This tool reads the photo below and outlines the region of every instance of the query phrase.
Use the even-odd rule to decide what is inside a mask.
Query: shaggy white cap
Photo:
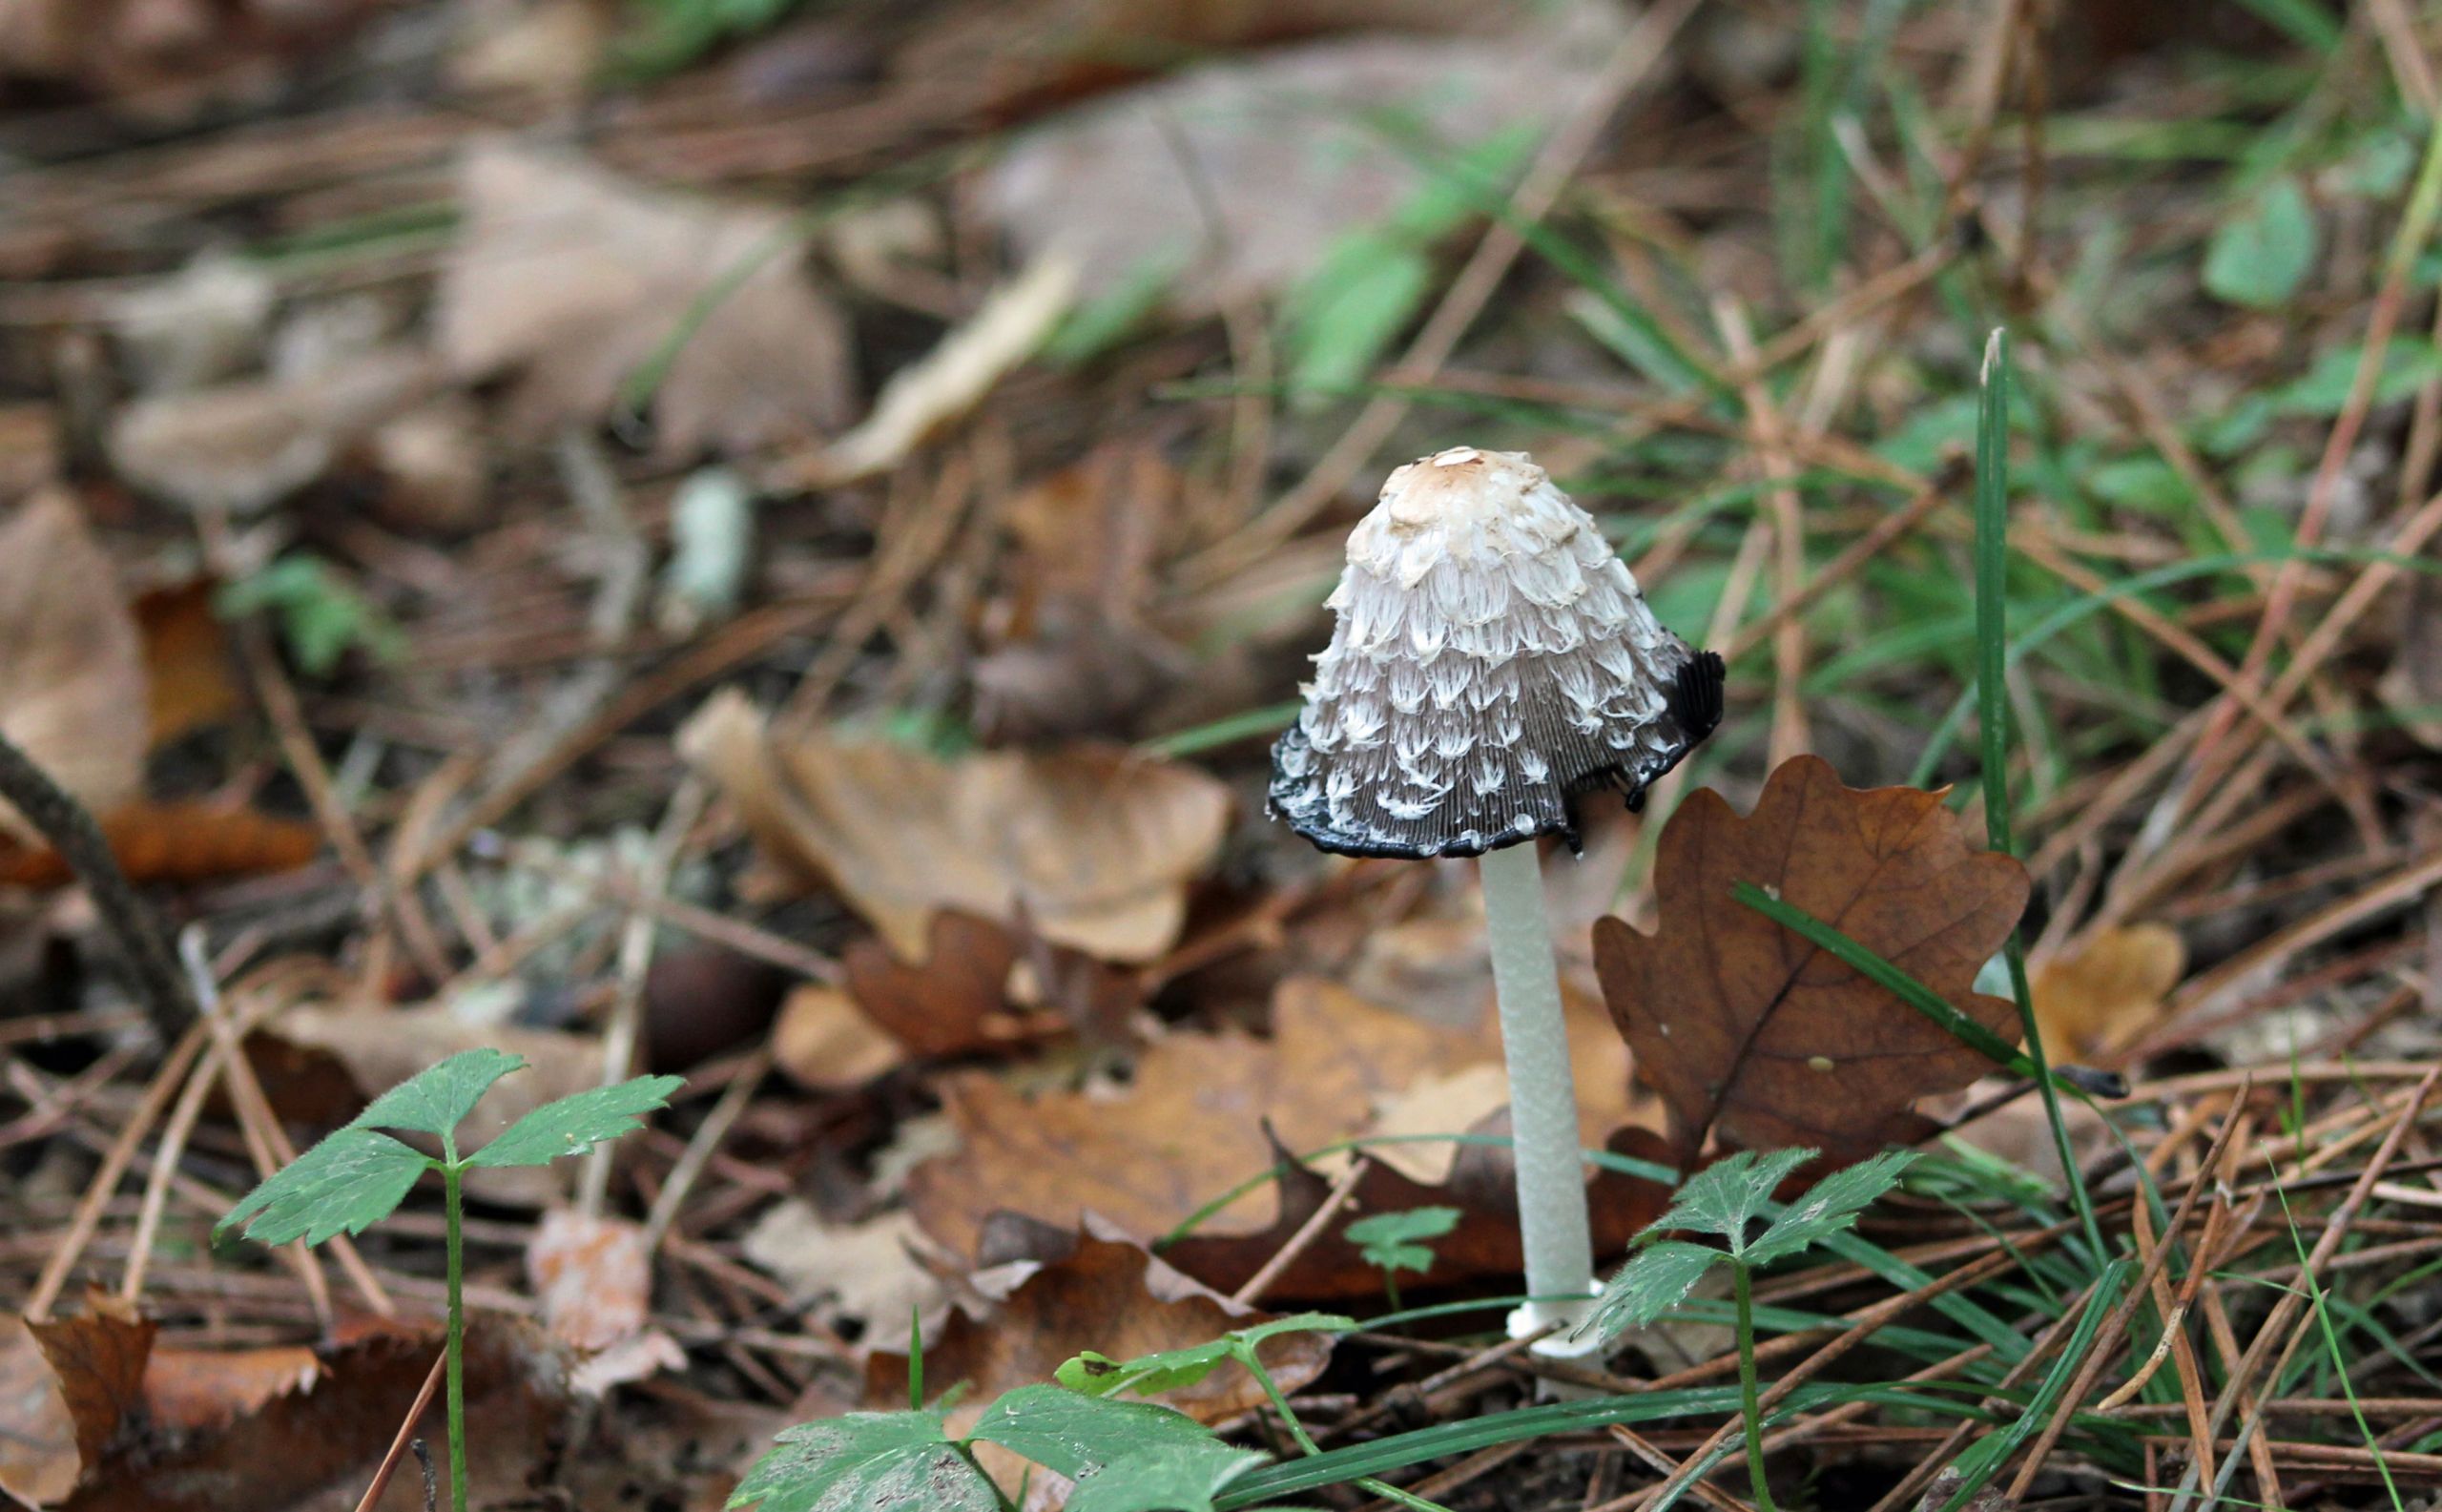
[[[1552,832],[1577,840],[1571,799],[1590,788],[1615,787],[1639,807],[1645,790],[1719,722],[1722,666],[1660,625],[1593,519],[1525,455],[1459,446],[1398,467],[1350,538],[1346,571],[1328,602],[1338,617],[1297,724],[1275,744],[1271,807],[1318,847],[1353,855],[1470,856]]]

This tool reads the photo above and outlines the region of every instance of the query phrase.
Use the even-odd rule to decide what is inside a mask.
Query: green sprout
[[[1432,1249],[1420,1241],[1447,1235],[1462,1217],[1459,1209],[1432,1205],[1406,1211],[1379,1212],[1352,1222],[1343,1230],[1343,1237],[1359,1247],[1363,1259],[1382,1273],[1389,1307],[1395,1313],[1402,1307],[1396,1274],[1402,1270],[1424,1274],[1436,1259]]]
[[[1751,1239],[1747,1231],[1764,1212],[1776,1187],[1820,1152],[1809,1148],[1768,1152],[1740,1151],[1705,1169],[1682,1184],[1669,1210],[1636,1237],[1637,1253],[1610,1281],[1582,1330],[1607,1341],[1631,1329],[1649,1325],[1686,1298],[1713,1265],[1726,1262],[1731,1267],[1747,1455],[1755,1505],[1762,1512],[1775,1512],[1765,1472],[1749,1279],[1754,1269],[1796,1254],[1852,1226],[1862,1210],[1894,1187],[1915,1156],[1904,1151],[1886,1152],[1827,1176]],[[1675,1231],[1709,1234],[1726,1241],[1726,1250],[1660,1236]]]
[[[463,1372],[465,1315],[463,1297],[462,1180],[468,1169],[536,1166],[587,1150],[639,1128],[642,1115],[662,1107],[683,1080],[673,1076],[642,1077],[565,1097],[535,1108],[470,1154],[460,1154],[455,1130],[497,1080],[528,1064],[516,1055],[483,1047],[452,1056],[381,1095],[351,1122],[325,1138],[246,1194],[215,1228],[216,1238],[234,1228],[260,1244],[322,1243],[341,1233],[358,1234],[393,1212],[421,1177],[435,1170],[444,1177],[446,1231],[446,1417],[453,1512],[466,1512],[467,1483]],[[439,1138],[443,1155],[430,1157],[383,1130],[416,1131]]]

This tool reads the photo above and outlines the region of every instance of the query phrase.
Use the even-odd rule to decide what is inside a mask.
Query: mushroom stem
[[[1480,859],[1489,953],[1495,981],[1511,1099],[1511,1122],[1527,1294],[1536,1298],[1510,1318],[1513,1337],[1556,1322],[1573,1323],[1586,1315],[1594,1288],[1590,1233],[1569,1051],[1554,950],[1545,910],[1537,846],[1530,840],[1487,852]],[[1566,1347],[1564,1333],[1553,1341]]]

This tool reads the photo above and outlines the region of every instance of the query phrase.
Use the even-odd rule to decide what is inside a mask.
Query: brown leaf
[[[215,1430],[259,1410],[281,1395],[313,1389],[325,1370],[322,1355],[310,1346],[293,1345],[225,1351],[155,1347],[148,1360],[143,1382],[143,1398],[152,1427],[172,1433]]]
[[[1522,1267],[1513,1165],[1504,1150],[1494,1147],[1434,1145],[1404,1148],[1453,1150],[1440,1179],[1425,1181],[1381,1158],[1400,1146],[1371,1151],[1376,1158],[1351,1192],[1346,1210],[1273,1280],[1267,1297],[1319,1303],[1382,1296],[1382,1275],[1342,1233],[1348,1223],[1373,1213],[1435,1206],[1458,1208],[1462,1217],[1449,1233],[1431,1242],[1435,1260],[1426,1279],[1438,1288],[1487,1276],[1515,1276]],[[1219,1290],[1231,1293],[1286,1247],[1327,1198],[1334,1183],[1323,1171],[1293,1162],[1292,1151],[1277,1147],[1276,1211],[1273,1223],[1253,1232],[1198,1231],[1162,1249],[1164,1261]],[[1617,1254],[1666,1207],[1669,1192],[1660,1185],[1613,1172],[1598,1171],[1588,1186],[1589,1212],[1597,1258]],[[1667,1164],[1670,1155],[1657,1133],[1634,1128],[1621,1129],[1606,1143],[1610,1151]],[[1434,1132],[1506,1133],[1505,1108],[1497,1118],[1454,1129],[1446,1119]]]
[[[546,1330],[580,1357],[571,1373],[571,1383],[584,1395],[599,1396],[610,1386],[644,1379],[661,1370],[684,1366],[684,1353],[664,1332],[646,1328],[652,1282],[651,1257],[641,1226],[623,1219],[590,1216],[572,1209],[553,1209],[539,1223],[526,1253],[528,1279],[542,1303]]]
[[[971,1073],[949,1078],[940,1087],[946,1109],[964,1141],[961,1152],[921,1163],[909,1177],[909,1204],[930,1234],[959,1253],[974,1253],[985,1218],[1004,1209],[1066,1228],[1095,1212],[1126,1232],[1149,1238],[1162,1234],[1203,1203],[1269,1167],[1274,1156],[1262,1129],[1268,1119],[1281,1142],[1300,1151],[1360,1131],[1381,1105],[1421,1076],[1445,1072],[1484,1056],[1479,1036],[1420,1024],[1316,979],[1292,979],[1276,996],[1271,1040],[1240,1033],[1171,1035],[1149,1047],[1124,1092],[1057,1092],[1030,1100],[990,1074]],[[1216,1223],[1216,1232],[1246,1228],[1243,1218]]]
[[[150,743],[155,746],[221,722],[244,707],[245,699],[236,684],[222,623],[212,605],[217,585],[206,577],[184,584],[147,591],[138,596],[132,608],[140,631],[150,694]]]
[[[978,181],[980,206],[1027,259],[1055,248],[1079,258],[1087,290],[1116,289],[1167,270],[1169,300],[1185,316],[1211,314],[1230,297],[1260,296],[1289,287],[1318,266],[1346,232],[1385,222],[1431,181],[1411,156],[1362,122],[1372,113],[1420,113],[1433,120],[1437,141],[1455,151],[1510,131],[1528,135],[1563,117],[1594,88],[1625,23],[1610,7],[1574,6],[1501,36],[1438,37],[1376,33],[1268,51],[1194,67],[1057,119],[1019,139]],[[1013,53],[1004,43],[993,62],[1004,67]]]
[[[572,1209],[556,1209],[544,1215],[527,1248],[528,1277],[541,1302],[547,1330],[557,1339],[580,1351],[597,1351],[637,1333],[645,1323],[652,1271],[639,1226],[624,1220],[588,1216]]]
[[[778,1067],[799,1085],[817,1091],[842,1091],[858,1087],[901,1066],[908,1057],[902,1046],[861,1012],[847,992],[822,984],[805,983],[791,990],[772,1031],[772,1052]]]
[[[725,207],[641,189],[571,155],[492,141],[468,150],[459,175],[466,225],[441,279],[436,340],[453,370],[470,379],[521,371],[511,417],[531,428],[599,421],[616,405],[624,384],[704,307],[701,323],[686,335],[654,396],[652,419],[662,453],[678,457],[711,446],[735,451],[831,428],[848,408],[847,332],[839,316],[804,280],[789,245],[787,220],[776,211]]]
[[[35,1506],[54,1505],[72,1494],[84,1474],[99,1462],[132,1412],[141,1415],[146,1364],[158,1327],[114,1299],[100,1297],[85,1315],[62,1320],[29,1323],[12,1315],[0,1320],[0,1493]]]
[[[322,832],[311,822],[278,818],[222,803],[138,801],[108,813],[97,821],[112,850],[132,881],[189,883],[292,870],[312,861],[323,846]],[[26,886],[57,886],[73,880],[66,863],[51,849],[24,847],[0,838],[0,881]]]
[[[46,490],[23,505],[0,528],[0,731],[87,808],[106,812],[134,798],[140,787],[147,746],[147,686],[139,635],[111,563],[90,536],[78,507],[65,493]],[[0,832],[31,837],[13,809],[0,803]]]
[[[1048,1380],[1061,1363],[1088,1349],[1119,1360],[1204,1342],[1266,1320],[1270,1315],[1232,1302],[1181,1274],[1090,1213],[1056,1252],[1001,1269],[1001,1278],[1017,1275],[983,1319],[955,1309],[942,1331],[924,1339],[924,1380],[928,1397],[963,1380],[972,1388],[948,1419],[953,1434],[966,1427],[995,1397],[1015,1387]],[[1211,1424],[1268,1400],[1260,1382],[1233,1361],[1190,1386],[1150,1398]],[[1283,1391],[1293,1392],[1319,1375],[1332,1350],[1328,1335],[1297,1333],[1269,1338],[1256,1352]],[[866,1357],[865,1400],[869,1408],[905,1406],[908,1356],[877,1349]]]
[[[443,377],[436,362],[421,351],[390,346],[351,355],[317,371],[148,397],[128,406],[114,421],[108,440],[112,464],[126,480],[192,510],[258,511],[321,479],[345,453],[384,423],[423,403]]]
[[[1008,503],[1002,515],[1016,545],[1008,575],[1011,589],[990,611],[990,646],[973,667],[978,727],[998,741],[1029,741],[1132,732],[1156,700],[1179,680],[1188,660],[1149,623],[1155,562],[1187,484],[1155,446],[1140,443],[1107,445],[1033,485]]]
[[[867,1018],[914,1056],[956,1056],[1007,1041],[1008,1036],[994,1034],[994,1019],[1007,1016],[1009,974],[1020,959],[1018,944],[1007,930],[962,912],[944,910],[932,917],[928,956],[919,963],[901,963],[884,944],[859,940],[841,954],[847,993]]]
[[[922,957],[932,918],[954,908],[1109,961],[1135,963],[1156,959],[1175,941],[1184,918],[1187,884],[1209,867],[1219,849],[1230,805],[1228,789],[1193,768],[1114,749],[1079,747],[1045,753],[984,752],[946,761],[891,743],[841,741],[817,733],[778,735],[742,695],[731,691],[710,700],[679,733],[680,752],[735,803],[764,852],[809,882],[827,882],[870,922],[903,961]]]
[[[2038,961],[2032,965],[2028,986],[2047,1053],[2058,1059],[2106,1061],[2164,1019],[2168,995],[2178,985],[2185,967],[2185,949],[2178,932],[2161,923],[2142,922],[2104,929],[2068,952]]]
[[[2029,880],[2015,859],[1974,850],[1939,795],[1910,788],[1847,789],[1823,759],[1799,756],[1771,774],[1751,816],[1742,819],[1711,790],[1693,793],[1666,824],[1656,857],[1659,932],[1647,937],[1615,918],[1597,922],[1594,951],[1604,996],[1643,1079],[1667,1102],[1681,1156],[1696,1154],[1709,1133],[1739,1149],[1817,1146],[1840,1163],[1921,1135],[1912,1106],[1921,1096],[1964,1086],[1991,1067],[1985,1059],[1891,994],[1731,897],[1736,881],[1761,885],[1891,961],[2005,1040],[2018,1038],[2013,1005],[1972,990],[1975,977],[2024,911]]]
[[[441,1344],[440,1325],[434,1321],[392,1327],[314,1352],[314,1369],[297,1373],[288,1386],[262,1377],[296,1364],[287,1351],[262,1361],[243,1351],[219,1380],[199,1352],[183,1352],[176,1366],[187,1405],[171,1396],[149,1419],[161,1431],[141,1432],[108,1456],[66,1506],[72,1512],[297,1512],[354,1504],[426,1377]],[[466,1368],[473,1502],[481,1506],[526,1495],[535,1470],[548,1462],[565,1427],[569,1403],[565,1357],[543,1333],[526,1321],[479,1311],[468,1318]],[[420,1512],[422,1489],[411,1473],[396,1478],[379,1506],[380,1512]],[[436,1398],[420,1431],[437,1446],[442,1438],[441,1404]],[[176,1431],[208,1411],[224,1419],[214,1432]],[[218,1407],[196,1404],[217,1394]]]
[[[849,1318],[862,1326],[864,1341],[904,1347],[913,1312],[931,1313],[947,1295],[942,1280],[918,1255],[927,1252],[912,1215],[897,1210],[855,1223],[832,1223],[802,1199],[785,1198],[762,1214],[741,1239],[745,1259],[785,1283],[797,1298],[819,1302],[815,1315],[827,1322]]]
[[[96,1465],[130,1414],[141,1409],[146,1366],[159,1324],[141,1317],[131,1304],[98,1294],[89,1299],[89,1310],[83,1316],[26,1324],[51,1367],[72,1422],[77,1452],[85,1466]]]
[[[72,1493],[84,1464],[78,1450],[76,1426],[59,1388],[57,1377],[32,1335],[19,1317],[10,1315],[0,1319],[0,1492],[31,1506],[48,1506]]]

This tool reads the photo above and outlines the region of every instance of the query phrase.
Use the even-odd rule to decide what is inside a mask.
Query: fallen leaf
[[[147,1397],[146,1428],[123,1437],[64,1506],[70,1512],[309,1512],[353,1506],[426,1377],[442,1342],[439,1320],[387,1328],[313,1351],[315,1369],[297,1373],[291,1385],[264,1395],[259,1368],[288,1369],[294,1357],[235,1366],[219,1427],[207,1433],[179,1427],[200,1419],[194,1401],[166,1414]],[[570,1406],[565,1356],[539,1329],[522,1320],[476,1310],[467,1318],[466,1368],[472,1498],[478,1506],[527,1496],[533,1476],[557,1451]],[[422,1488],[412,1473],[395,1478],[378,1512],[422,1512]],[[213,1367],[196,1352],[180,1352],[190,1398]],[[436,1446],[443,1440],[442,1404],[435,1399],[420,1432]]]
[[[201,254],[176,274],[146,283],[110,301],[109,326],[140,391],[151,393],[190,389],[227,378],[259,357],[278,298],[277,284],[262,264],[216,249]]]
[[[1820,1148],[1837,1165],[1921,1137],[1926,1126],[1911,1109],[1917,1098],[1964,1086],[1992,1067],[1984,1057],[1888,992],[1732,897],[1736,881],[1765,888],[1881,955],[2006,1041],[2018,1038],[2017,1012],[2008,1002],[1973,991],[1976,975],[2019,920],[2030,884],[2015,859],[1975,850],[1939,794],[1909,788],[1849,789],[1820,757],[1797,756],[1775,769],[1748,818],[1708,789],[1690,795],[1665,827],[1655,860],[1658,932],[1649,936],[1609,917],[1595,924],[1595,956],[1604,994],[1642,1080],[1661,1093],[1671,1112],[1672,1143],[1683,1157],[1695,1155],[1710,1134],[1734,1149]]]
[[[324,1371],[323,1355],[308,1345],[293,1345],[220,1351],[155,1346],[146,1364],[142,1391],[147,1419],[153,1428],[173,1432],[208,1432],[256,1412],[282,1395],[315,1389]]]
[[[1273,1004],[1273,1035],[1176,1033],[1146,1049],[1125,1089],[1058,1092],[1029,1099],[991,1074],[967,1073],[943,1080],[940,1094],[964,1143],[959,1153],[926,1160],[909,1176],[909,1205],[929,1234],[959,1253],[974,1254],[986,1219],[1004,1209],[1061,1227],[1074,1227],[1087,1211],[1149,1240],[1165,1232],[1203,1204],[1269,1167],[1275,1157],[1264,1132],[1267,1121],[1282,1144],[1301,1151],[1361,1131],[1376,1110],[1421,1077],[1442,1074],[1483,1058],[1483,1041],[1478,1035],[1436,1027],[1364,1001],[1327,982],[1304,977],[1282,984]],[[1244,1232],[1244,1213],[1215,1222],[1215,1232]]]
[[[2185,949],[2178,932],[2161,923],[2144,922],[2103,929],[2071,950],[2032,963],[2028,988],[2048,1056],[2061,1060],[2108,1062],[2114,1054],[2133,1044],[2167,1017],[2166,999],[2185,972]]]
[[[664,1369],[682,1368],[685,1353],[663,1331],[646,1328],[652,1281],[651,1256],[641,1226],[623,1219],[592,1216],[564,1207],[545,1214],[525,1253],[528,1279],[541,1302],[546,1331],[578,1356],[570,1373],[570,1384],[582,1395],[598,1397],[612,1386],[643,1379]]]
[[[53,1505],[71,1496],[86,1472],[100,1461],[130,1412],[141,1408],[146,1363],[158,1326],[114,1298],[100,1296],[80,1316],[33,1323],[12,1316],[0,1321],[0,1492],[35,1506]]]
[[[777,211],[714,204],[639,188],[569,155],[490,141],[469,149],[459,171],[466,224],[440,280],[436,341],[452,370],[466,379],[520,374],[511,403],[511,422],[534,429],[598,421],[611,412],[633,375],[684,335],[654,393],[652,412],[658,449],[669,457],[711,447],[735,451],[829,430],[848,408],[847,332],[838,312],[802,278],[794,250],[803,240]]]
[[[942,760],[898,744],[775,734],[743,695],[733,691],[713,697],[679,732],[679,751],[736,805],[764,852],[810,883],[828,883],[867,920],[903,961],[923,956],[930,922],[942,909],[958,909],[1107,961],[1133,963],[1155,960],[1175,941],[1184,918],[1187,884],[1211,865],[1223,837],[1230,802],[1228,789],[1193,768],[1116,749],[1079,747],[1043,753],[988,752]]]
[[[621,1219],[589,1216],[573,1209],[556,1209],[544,1215],[526,1250],[527,1275],[543,1308],[545,1326],[554,1338],[579,1351],[599,1351],[640,1331],[646,1319],[651,1277],[650,1258],[640,1226]]]
[[[148,590],[137,596],[132,608],[140,634],[149,691],[150,744],[155,747],[196,731],[217,725],[243,708],[246,700],[234,679],[232,659],[221,620],[212,606],[217,585],[205,577],[183,584]]]
[[[801,1086],[819,1091],[844,1091],[859,1087],[904,1064],[907,1054],[900,1043],[872,1022],[847,992],[825,984],[806,982],[792,989],[772,1029],[772,1050],[776,1066]]]
[[[952,1433],[962,1431],[1002,1392],[1048,1380],[1060,1365],[1085,1350],[1122,1359],[1206,1342],[1270,1319],[1270,1315],[1232,1302],[1156,1258],[1107,1222],[1089,1212],[1050,1253],[974,1277],[993,1304],[983,1318],[958,1308],[924,1342],[924,1376],[928,1398],[962,1380],[972,1387],[948,1419]],[[1149,1398],[1206,1423],[1218,1421],[1269,1400],[1259,1381],[1233,1361],[1189,1386]],[[1319,1375],[1332,1351],[1328,1335],[1291,1332],[1263,1341],[1256,1352],[1283,1392],[1293,1392]],[[879,1349],[866,1357],[865,1404],[872,1409],[905,1406],[908,1357]]]
[[[293,870],[313,861],[324,843],[321,830],[311,822],[279,818],[221,803],[139,801],[107,813],[96,822],[131,881],[191,884],[224,879]],[[0,882],[38,887],[62,885],[73,879],[69,866],[49,847],[29,847],[0,839]]]
[[[443,377],[436,363],[423,353],[400,348],[379,348],[340,359],[309,372],[142,398],[120,412],[111,426],[107,446],[113,466],[126,481],[192,510],[244,514],[261,510],[321,479],[347,452],[386,422],[416,407],[431,394]]]
[[[80,511],[69,496],[56,490],[38,493],[0,526],[0,732],[88,809],[106,812],[132,800],[140,789],[147,748],[148,694],[140,637],[111,564],[88,532]],[[0,803],[0,831],[30,841],[32,834],[13,809]]]
[[[949,1295],[944,1283],[917,1256],[928,1248],[911,1213],[898,1210],[854,1223],[831,1223],[801,1199],[785,1198],[765,1212],[745,1233],[740,1246],[747,1260],[787,1285],[797,1299],[817,1303],[815,1316],[835,1328],[844,1320],[858,1325],[865,1344],[905,1348],[911,1315],[934,1314]]]
[[[1007,504],[1001,514],[1015,546],[1006,573],[1010,587],[989,609],[986,650],[973,667],[977,727],[998,742],[1018,742],[1133,733],[1160,697],[1181,679],[1189,659],[1151,625],[1155,562],[1166,554],[1168,523],[1178,513],[1186,482],[1154,446],[1139,444],[1106,446],[1029,487]]]
[[[1423,169],[1376,121],[1387,113],[1427,118],[1439,151],[1459,152],[1507,132],[1537,131],[1568,114],[1594,86],[1625,24],[1611,6],[1569,6],[1546,23],[1500,36],[1441,37],[1374,33],[1275,49],[1255,56],[1205,65],[1090,107],[1028,134],[979,180],[980,206],[1029,261],[1056,249],[1078,259],[1083,288],[1108,292],[1166,272],[1171,307],[1190,318],[1210,314],[1232,299],[1278,293],[1316,270],[1347,233],[1387,220],[1430,182]]]
[[[1294,1257],[1272,1283],[1268,1297],[1320,1304],[1383,1296],[1382,1274],[1344,1234],[1347,1224],[1370,1214],[1434,1207],[1457,1208],[1461,1217],[1452,1232],[1433,1241],[1434,1262],[1422,1280],[1438,1288],[1492,1276],[1514,1277],[1524,1265],[1517,1213],[1514,1165],[1500,1147],[1438,1144],[1369,1150],[1376,1158],[1348,1194],[1343,1214]],[[1322,1169],[1294,1161],[1294,1152],[1275,1146],[1274,1217],[1261,1229],[1237,1232],[1211,1223],[1161,1249],[1165,1261],[1221,1291],[1234,1291],[1284,1249],[1329,1198],[1335,1179]],[[1617,1255],[1667,1205],[1667,1189],[1623,1174],[1599,1170],[1588,1183],[1588,1211],[1597,1258]],[[1667,1164],[1670,1155],[1658,1134],[1633,1127],[1619,1130],[1603,1146],[1614,1153]],[[1425,1181],[1381,1158],[1399,1148],[1451,1152],[1435,1178]],[[1428,1132],[1504,1134],[1508,1128],[1504,1108],[1497,1117],[1459,1125],[1455,1111]]]

